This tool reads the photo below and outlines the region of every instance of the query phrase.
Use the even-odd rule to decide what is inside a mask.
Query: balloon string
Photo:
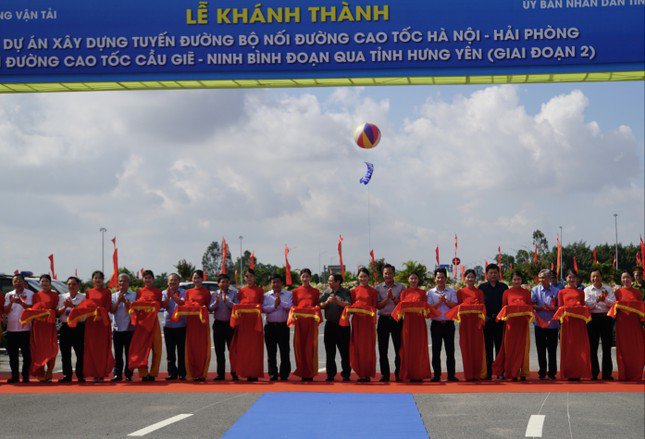
[[[370,208],[369,186],[366,186],[367,192],[367,212],[368,232],[368,243],[369,249],[368,247],[368,252],[372,250],[371,241],[371,229]]]

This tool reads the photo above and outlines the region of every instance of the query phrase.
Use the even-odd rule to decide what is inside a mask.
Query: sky
[[[615,241],[614,213],[618,213],[618,241],[635,244],[645,231],[644,82],[623,83],[280,89],[104,92],[0,95],[0,273],[17,269],[43,273],[49,271],[48,255],[53,253],[59,279],[77,272],[84,279],[101,266],[101,227],[105,227],[105,272],[111,274],[112,237],[117,237],[120,266],[171,273],[180,258],[199,265],[208,243],[226,238],[235,259],[241,250],[253,250],[260,263],[284,264],[283,247],[288,243],[292,268],[310,267],[316,273],[322,266],[338,263],[337,240],[342,233],[344,262],[350,270],[368,262],[370,249],[398,267],[410,259],[435,267],[434,247],[439,245],[442,264],[454,257],[454,234],[459,236],[458,255],[466,266],[480,265],[497,253],[498,245],[506,253],[532,249],[532,232],[540,228],[553,246],[562,225],[564,244],[579,240],[591,245]],[[383,132],[378,147],[366,151],[353,144],[353,128],[364,122],[374,122]],[[367,188],[358,182],[365,172],[365,160],[374,164],[374,175]]]

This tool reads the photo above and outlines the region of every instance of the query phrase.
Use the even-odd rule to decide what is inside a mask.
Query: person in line
[[[134,326],[134,330],[128,354],[129,368],[132,370],[137,369],[142,382],[154,382],[158,374],[161,358],[162,343],[158,312],[164,307],[162,291],[154,286],[154,273],[150,270],[144,270],[143,275],[143,287],[136,292],[136,302],[130,305],[130,312]],[[152,350],[152,358],[149,365],[149,355]]]
[[[558,304],[559,308],[553,319],[560,319],[561,326],[560,337],[560,378],[572,381],[591,378],[591,366],[589,340],[587,329],[587,323],[590,319],[588,309],[585,305],[585,293],[578,289],[578,276],[576,271],[569,269],[566,276],[567,286],[558,292]]]
[[[530,291],[522,287],[523,279],[523,274],[518,271],[513,271],[511,279],[512,287],[504,291],[502,301],[502,310],[498,319],[504,321],[504,329],[502,346],[498,355],[493,364],[494,373],[501,377],[517,381],[518,377],[524,382],[529,374],[529,351],[530,347],[529,324],[533,316],[533,308]]]
[[[115,356],[114,374],[111,380],[113,382],[122,382],[124,373],[127,381],[132,381],[133,371],[128,366],[128,357],[132,338],[134,331],[129,312],[130,304],[136,300],[136,293],[129,289],[130,285],[130,276],[124,272],[118,275],[118,290],[112,294],[111,301],[111,312],[113,316],[112,323],[112,334]]]
[[[195,382],[205,382],[210,362],[211,349],[210,344],[210,329],[208,315],[208,307],[211,302],[211,292],[203,284],[204,275],[202,270],[195,270],[192,275],[192,280],[194,287],[186,291],[184,303],[180,303],[172,318],[176,320],[186,315],[186,354],[185,358],[186,366],[186,378]]]
[[[25,288],[25,282],[24,278],[21,274],[17,274],[12,277],[12,285],[14,289],[6,294],[4,304],[4,311],[7,316],[7,332],[5,333],[7,344],[7,350],[11,372],[11,378],[7,379],[7,383],[18,383],[20,375],[22,375],[22,382],[25,383],[29,382],[29,369],[31,364],[30,343],[30,338],[31,322],[24,326],[20,323],[20,319],[24,310],[30,308],[32,305],[33,292]],[[19,355],[22,355],[22,368],[19,367]]]
[[[440,312],[426,302],[430,300],[425,291],[419,287],[419,273],[412,271],[408,278],[409,287],[401,292],[399,304],[393,310],[392,315],[395,319],[403,321],[402,336],[400,352],[401,357],[400,378],[412,382],[420,382],[432,376],[428,351],[428,338],[425,320],[433,311],[437,316]]]
[[[405,289],[404,285],[394,281],[395,269],[391,264],[384,264],[382,272],[384,281],[375,287],[378,295],[377,299],[378,317],[377,332],[379,359],[379,366],[381,374],[380,382],[389,382],[391,378],[390,365],[388,353],[391,338],[395,355],[395,368],[394,373],[396,381],[399,381],[401,333],[402,329],[402,321],[398,322],[393,319],[391,314],[395,307],[398,303],[401,292]]]
[[[624,271],[621,275],[622,287],[614,293],[617,301],[608,314],[616,319],[616,353],[618,369],[618,379],[622,381],[641,381],[645,364],[645,352],[644,331],[642,323],[645,319],[644,315],[645,308],[640,291],[633,287],[633,278],[629,271]]]
[[[441,366],[441,355],[442,343],[445,347],[446,359],[447,377],[448,381],[459,381],[455,374],[455,362],[454,349],[455,326],[454,322],[446,317],[446,312],[457,305],[458,299],[455,291],[446,285],[447,277],[447,272],[445,268],[438,268],[434,272],[436,286],[427,292],[427,302],[441,314],[432,318],[430,331],[432,348],[432,365],[433,373],[432,382],[440,382],[442,373]]]
[[[613,334],[613,319],[606,315],[616,299],[612,288],[602,282],[602,276],[599,270],[593,270],[590,275],[592,285],[589,286],[584,289],[585,303],[591,313],[591,322],[587,325],[591,352],[592,380],[597,380],[601,370],[598,359],[598,351],[599,343],[602,342],[602,379],[608,381],[612,381],[613,364],[611,355],[611,351]]]
[[[214,313],[214,320],[212,325],[213,333],[214,348],[216,356],[216,375],[213,381],[225,381],[226,359],[226,349],[231,350],[231,343],[233,338],[234,330],[231,326],[231,312],[234,305],[238,303],[237,290],[230,287],[230,279],[227,274],[219,274],[218,281],[219,290],[213,293],[209,309]],[[237,381],[238,377],[234,370],[231,370],[231,376],[233,381]]]
[[[320,308],[324,310],[325,323],[324,332],[324,341],[326,357],[326,381],[333,382],[337,373],[336,356],[336,352],[337,348],[340,355],[341,365],[341,377],[344,382],[350,381],[351,371],[349,350],[350,338],[350,328],[348,327],[339,325],[340,318],[345,307],[350,305],[351,301],[350,292],[341,285],[343,280],[341,274],[331,274],[328,279],[328,288],[320,298],[319,303]]]
[[[540,285],[533,287],[531,291],[531,301],[536,314],[545,322],[550,322],[546,328],[542,328],[536,321],[534,324],[535,340],[539,365],[538,374],[540,380],[548,379],[555,380],[557,372],[557,349],[558,345],[559,321],[552,319],[557,309],[558,295],[558,291],[550,282],[552,275],[551,271],[547,269],[542,269],[538,274],[538,278]]]
[[[456,314],[456,318],[460,323],[460,346],[462,357],[464,378],[468,381],[476,381],[486,378],[488,374],[486,367],[483,329],[485,320],[484,293],[475,287],[476,273],[473,269],[467,269],[464,274],[465,276],[466,286],[457,291],[458,310],[454,308],[449,312]]]
[[[268,370],[270,381],[277,381],[279,377],[283,381],[287,381],[291,371],[290,352],[290,330],[287,324],[288,315],[292,306],[291,293],[283,289],[283,284],[282,279],[279,275],[275,274],[271,276],[271,290],[264,294],[264,300],[262,306],[262,311],[266,316],[266,322],[264,328],[264,336],[266,345],[268,360]],[[279,370],[277,364],[277,352],[279,348],[280,354],[280,365]]]
[[[45,318],[35,318],[32,322],[32,327],[30,332],[31,374],[41,382],[51,382],[56,359],[58,352],[57,330],[55,321],[49,321]],[[44,274],[38,278],[42,289],[32,296],[33,307],[44,310],[51,310],[55,313],[59,299],[58,294],[51,289],[52,280],[50,274]]]
[[[292,308],[291,313],[297,315],[297,318],[292,322],[295,327],[293,344],[296,363],[296,369],[293,374],[300,377],[302,382],[311,382],[318,373],[318,329],[320,313],[318,305],[320,297],[320,291],[310,285],[312,276],[310,268],[305,268],[300,271],[300,278],[302,285],[292,291]]]
[[[351,322],[350,349],[350,364],[358,376],[358,382],[368,382],[375,376],[376,370],[376,345],[375,316],[378,300],[377,298],[378,294],[376,290],[369,286],[369,271],[363,267],[359,270],[358,277],[359,285],[350,291],[352,302],[351,308],[346,306],[344,313],[352,309],[357,309],[353,314]]]
[[[114,357],[112,351],[112,335],[111,326],[104,321],[88,318],[85,323],[84,346],[84,357],[83,362],[84,372],[86,377],[94,377],[93,382],[103,382],[105,378],[110,376],[114,367]],[[97,270],[92,273],[92,278],[93,288],[86,290],[86,302],[96,307],[98,313],[105,313],[109,312],[112,306],[111,294],[109,289],[105,288],[104,283],[104,275],[102,271]]]
[[[162,303],[165,304],[164,308],[163,329],[167,361],[167,373],[166,380],[171,381],[179,379],[183,382],[186,378],[185,354],[186,324],[186,316],[181,317],[177,322],[171,320],[172,315],[179,304],[184,302],[186,291],[179,287],[180,282],[180,278],[177,273],[173,273],[168,276],[167,285],[167,289],[162,292]]]
[[[486,277],[487,281],[479,285],[478,289],[484,293],[484,302],[486,309],[486,317],[484,329],[484,334],[486,353],[486,363],[488,374],[485,379],[489,380],[492,378],[492,365],[496,355],[498,355],[501,348],[504,323],[496,321],[496,316],[501,312],[503,293],[509,288],[506,284],[499,281],[499,268],[497,264],[489,264],[486,268]]]
[[[230,351],[231,368],[239,376],[246,377],[248,382],[254,382],[264,375],[263,369],[264,365],[264,342],[261,312],[261,307],[264,300],[264,292],[262,287],[255,285],[255,271],[249,268],[244,276],[247,285],[238,290],[239,305],[234,306],[231,317],[231,326],[236,326],[232,340]]]
[[[642,300],[645,300],[645,282],[643,274],[644,270],[642,266],[638,266],[633,269],[633,282],[632,287],[640,291],[642,295]],[[642,262],[645,263],[645,261]]]
[[[57,312],[60,324],[60,332],[59,341],[62,364],[63,377],[58,380],[59,383],[71,383],[73,372],[71,354],[73,348],[76,359],[76,363],[74,369],[78,383],[85,382],[83,371],[84,337],[85,323],[80,321],[74,329],[68,325],[67,318],[72,309],[79,305],[85,298],[85,294],[79,292],[80,288],[81,282],[77,277],[72,276],[67,279],[66,284],[69,292],[59,295]]]

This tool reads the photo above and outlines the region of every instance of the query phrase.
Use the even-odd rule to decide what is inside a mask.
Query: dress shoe
[[[547,375],[540,375],[539,378],[539,380],[545,380],[547,379],[546,376]]]
[[[231,375],[232,377],[232,381],[239,381],[239,377],[236,374],[232,373]]]
[[[126,378],[125,378],[127,382],[131,382],[132,380],[132,376],[130,375],[131,376],[126,376]]]
[[[165,380],[170,381],[176,380],[178,379],[177,375],[169,375],[167,376],[166,376]]]
[[[221,375],[217,375],[213,380],[214,381],[224,381],[225,379],[225,377]]]
[[[608,377],[603,377],[602,380],[605,381],[614,381],[614,378],[611,376],[606,376]]]
[[[278,379],[281,381],[288,381],[288,376],[282,376]]]
[[[342,380],[344,382],[349,382],[351,381],[350,377],[343,377]]]
[[[413,383],[421,383],[424,381],[421,379],[410,379],[410,382]]]
[[[195,377],[197,378],[193,378],[193,382],[204,382],[205,380],[205,378],[203,377]]]
[[[435,376],[431,378],[430,381],[431,382],[440,382],[440,377],[436,376]]]
[[[362,383],[366,383],[370,382],[370,378],[368,377],[364,378],[360,378],[356,381]]]
[[[307,378],[301,378],[301,381],[304,382],[313,382],[313,378],[311,377]]]
[[[22,383],[29,383],[30,381],[31,380],[27,377],[22,379]]]
[[[13,384],[18,383],[20,382],[19,378],[11,378],[7,380],[8,385],[9,384]]]
[[[247,382],[257,382],[258,380],[258,378],[256,377],[248,377],[247,380]]]
[[[122,376],[117,376],[119,375],[115,376],[111,379],[111,382],[119,382],[123,380]]]
[[[454,382],[458,382],[459,380],[460,379],[455,376],[450,376],[446,379],[448,379],[448,381]]]
[[[334,377],[328,377],[324,380],[327,382],[332,382],[334,381]]]
[[[573,382],[578,382],[582,380],[579,378],[568,378],[568,381]]]
[[[63,377],[58,380],[59,383],[68,383],[72,382],[72,378],[70,377]]]
[[[379,382],[390,382],[390,379],[388,377],[384,376],[379,379]]]
[[[179,379],[179,381],[186,381],[186,377],[184,376],[180,376]]]
[[[548,376],[548,380],[555,381],[556,379],[556,377],[554,376],[550,376],[552,375]]]
[[[77,382],[80,383],[84,383],[86,382],[85,378],[81,377],[77,377]]]
[[[525,376],[521,376],[523,377],[520,377],[520,381],[526,381],[526,377]]]
[[[273,382],[278,380],[278,376],[276,375],[272,375],[274,376],[270,376],[269,380]]]

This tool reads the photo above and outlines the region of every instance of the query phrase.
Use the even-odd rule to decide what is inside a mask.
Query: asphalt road
[[[5,421],[0,428],[0,438],[62,437],[69,438],[125,437],[138,432],[146,437],[165,438],[207,438],[220,437],[234,425],[260,397],[262,393],[219,393],[209,391],[202,393],[90,393],[2,394],[0,398],[0,411]],[[644,417],[645,393],[474,393],[446,394],[415,394],[411,389],[418,412],[426,431],[423,437],[442,438],[509,438],[532,437],[557,438],[642,438],[645,432]],[[347,422],[357,415],[373,417],[375,423],[397,421],[388,417],[387,407],[380,413],[362,413],[358,406],[356,412],[330,418],[330,422]],[[268,422],[257,425],[257,437],[280,437],[280,423]],[[287,407],[275,407],[278,411],[299,412],[298,393],[293,393],[293,402]],[[320,370],[324,369],[325,359],[321,328],[319,351]],[[7,355],[0,355],[0,371],[5,377],[8,370]],[[534,371],[537,366],[533,341],[531,347],[531,367]],[[457,347],[457,369],[461,371],[461,358]],[[334,404],[334,393],[328,395],[330,407]],[[157,422],[168,421],[168,425],[154,427]],[[210,371],[215,369],[215,359],[213,354]],[[166,369],[164,356],[162,363],[162,372]],[[390,348],[390,360],[393,364],[393,352]],[[60,359],[55,369],[60,370]]]

